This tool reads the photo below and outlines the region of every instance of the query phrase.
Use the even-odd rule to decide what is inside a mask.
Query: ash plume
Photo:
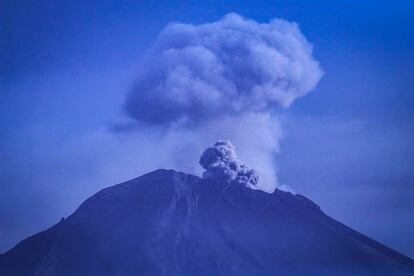
[[[180,160],[173,165],[179,169],[190,160],[195,161],[195,150],[202,151],[206,146],[218,140],[229,139],[240,149],[240,155],[254,165],[261,177],[260,183],[255,183],[255,187],[272,193],[277,184],[276,167],[273,161],[274,154],[278,152],[281,133],[278,119],[274,111],[289,107],[296,99],[305,95],[315,88],[322,75],[318,62],[312,57],[312,47],[300,31],[296,24],[280,19],[273,19],[267,23],[259,23],[232,13],[215,22],[197,25],[178,23],[171,23],[163,30],[145,58],[133,88],[128,95],[124,105],[125,111],[139,129],[160,129],[165,132],[156,147],[162,144],[174,145],[178,152],[172,151],[171,158]]]
[[[208,147],[203,153],[200,159],[199,164],[206,170],[203,174],[203,178],[208,179],[212,179],[229,183],[241,184],[254,189],[258,181],[258,175],[255,170],[250,168],[241,162],[236,153],[236,148],[232,145],[230,141],[218,140],[212,147]]]

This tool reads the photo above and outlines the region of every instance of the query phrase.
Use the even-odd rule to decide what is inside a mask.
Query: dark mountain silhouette
[[[414,261],[336,221],[323,213],[317,205],[303,196],[277,190],[273,194],[252,190],[240,185],[232,185],[203,180],[198,177],[169,170],[158,170],[135,179],[104,189],[85,201],[72,215],[52,227],[21,242],[14,248],[0,256],[0,275],[407,275],[414,274]]]

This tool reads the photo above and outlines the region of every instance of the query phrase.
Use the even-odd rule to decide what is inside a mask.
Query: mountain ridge
[[[159,169],[128,181],[101,190],[83,202],[73,214],[46,230],[24,240],[0,257],[0,275],[124,275],[131,274],[170,275],[222,275],[271,274],[278,273],[284,275],[295,273],[383,275],[397,275],[414,273],[414,261],[398,252],[363,235],[324,214],[318,206],[306,197],[278,190],[271,194],[239,185],[205,180],[196,176],[172,170]]]

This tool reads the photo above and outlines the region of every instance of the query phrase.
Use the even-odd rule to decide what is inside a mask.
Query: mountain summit
[[[414,274],[414,261],[379,243],[347,227],[324,214],[317,205],[305,197],[276,189],[272,194],[230,182],[222,182],[169,170],[158,170],[132,180],[102,190],[85,201],[72,215],[45,231],[24,240],[14,248],[0,256],[0,275],[325,275],[397,275]]]

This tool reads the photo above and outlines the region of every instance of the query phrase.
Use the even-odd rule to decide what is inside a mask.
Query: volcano
[[[414,275],[414,261],[336,221],[323,213],[320,207],[304,196],[276,189],[273,194],[251,189],[245,186],[206,179],[172,170],[157,170],[137,178],[102,190],[88,199],[71,215],[45,231],[28,238],[0,257],[0,275],[410,275]]]

